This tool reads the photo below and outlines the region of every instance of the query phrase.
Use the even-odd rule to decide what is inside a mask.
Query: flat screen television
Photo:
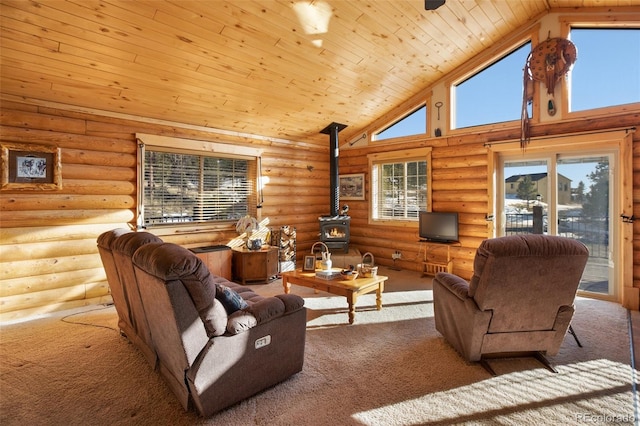
[[[458,232],[458,213],[454,212],[435,212],[419,211],[419,236],[421,240],[428,241],[446,243],[457,242],[459,237]]]

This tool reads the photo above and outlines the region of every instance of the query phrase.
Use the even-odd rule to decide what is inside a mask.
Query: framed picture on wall
[[[365,176],[363,172],[359,174],[355,174],[339,175],[339,195],[341,200],[365,200]]]
[[[5,190],[60,190],[62,187],[61,166],[60,149],[54,146],[35,144],[0,144],[0,150],[1,166],[0,189]]]

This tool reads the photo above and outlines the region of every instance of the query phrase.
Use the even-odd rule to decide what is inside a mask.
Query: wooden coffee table
[[[355,316],[355,306],[358,296],[364,294],[376,291],[376,306],[377,310],[381,310],[382,306],[382,294],[384,290],[384,284],[388,277],[378,275],[372,278],[358,278],[354,280],[344,280],[340,279],[328,280],[316,277],[315,272],[298,270],[281,273],[284,290],[286,294],[290,293],[291,284],[312,288],[318,291],[323,291],[328,293],[346,297],[349,309],[348,313],[349,319],[349,324],[353,324]]]

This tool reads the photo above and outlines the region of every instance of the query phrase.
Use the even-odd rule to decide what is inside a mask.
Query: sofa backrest
[[[211,275],[201,260],[187,249],[171,243],[152,243],[144,246],[135,252],[132,259],[149,324],[161,363],[169,370],[176,380],[184,380],[184,373],[193,363],[198,355],[209,340],[209,336],[196,305],[196,301],[203,306],[207,304],[206,299],[210,299],[212,308],[215,297],[215,288],[212,284],[209,289],[204,284],[211,280]],[[194,296],[188,290],[189,286],[200,287]],[[207,295],[207,291],[214,292]]]
[[[113,244],[116,239],[122,235],[133,232],[125,228],[118,228],[102,233],[97,240],[97,246],[105,272],[114,304],[116,310],[119,318],[119,328],[126,333],[133,331],[133,326],[129,309],[129,305],[116,265],[112,249]]]
[[[118,273],[124,289],[128,303],[129,311],[134,330],[145,346],[153,348],[151,336],[140,294],[131,258],[137,249],[149,243],[161,243],[162,241],[159,237],[147,232],[134,232],[122,235],[115,240],[112,245],[112,250]]]
[[[589,254],[587,248],[581,242],[568,238],[535,234],[525,234],[484,240],[477,251],[474,261],[474,273],[470,282],[469,293],[481,310],[493,310],[489,332],[504,332],[528,330],[547,330],[552,329],[559,309],[563,306],[572,306]]]

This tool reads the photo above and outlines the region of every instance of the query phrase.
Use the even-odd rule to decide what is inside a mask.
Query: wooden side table
[[[446,243],[431,242],[425,241],[420,241],[424,246],[425,251],[422,263],[422,276],[434,276],[439,272],[444,272],[453,273],[453,261],[450,249],[453,246],[460,246],[460,242]]]
[[[240,282],[244,285],[248,282],[269,282],[275,279],[278,274],[278,248],[269,246],[255,251],[244,249],[233,249],[233,279]]]
[[[231,248],[225,245],[218,245],[214,246],[210,246],[193,248],[190,250],[205,263],[211,273],[225,278],[231,281],[232,275],[231,271],[232,259],[232,253]]]

